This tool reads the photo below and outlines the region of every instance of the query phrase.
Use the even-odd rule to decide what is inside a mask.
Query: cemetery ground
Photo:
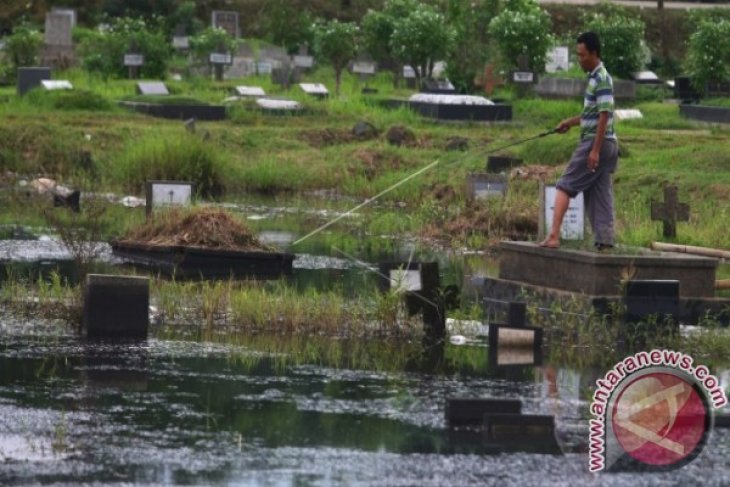
[[[0,89],[0,160],[3,169],[0,220],[7,234],[22,227],[35,234],[47,234],[49,206],[19,185],[41,176],[83,191],[83,207],[103,207],[92,226],[86,211],[77,216],[69,214],[54,224],[91,226],[86,237],[110,240],[145,221],[144,211],[110,203],[105,194],[142,196],[147,180],[193,180],[201,201],[229,206],[257,232],[285,230],[300,237],[434,161],[441,163],[303,244],[296,252],[322,252],[351,263],[355,256],[384,254],[407,242],[447,255],[485,252],[502,239],[534,240],[538,229],[538,181],[554,182],[572,153],[578,132],[546,137],[506,150],[503,154],[521,158],[525,165],[512,170],[506,197],[474,201],[465,195],[466,174],[485,170],[485,152],[538,134],[580,111],[580,101],[557,101],[534,98],[517,99],[508,89],[495,95],[513,102],[514,122],[437,124],[405,109],[387,110],[378,101],[411,92],[394,89],[388,76],[378,75],[367,84],[380,92],[377,96],[360,95],[363,83],[346,74],[341,98],[311,99],[294,87],[285,93],[266,77],[253,77],[245,83],[263,87],[267,93],[297,100],[306,108],[301,114],[273,115],[256,109],[252,101],[229,102],[226,122],[197,122],[192,132],[180,121],[163,120],[129,112],[118,105],[118,101],[146,99],[134,93],[135,81],[103,81],[74,70],[57,75],[70,80],[77,90],[66,92],[33,92],[19,99],[11,88]],[[730,215],[729,129],[681,119],[676,105],[655,100],[651,92],[629,106],[642,110],[644,119],[616,122],[621,144],[620,167],[615,177],[617,238],[621,245],[646,247],[661,239],[661,224],[649,219],[650,199],[661,199],[664,184],[677,184],[681,200],[691,205],[690,221],[679,225],[677,243],[726,249]],[[379,333],[389,334],[398,312],[398,299],[373,292],[355,293],[335,287],[300,292],[285,283],[182,283],[161,280],[151,291],[167,324],[203,318],[208,335],[228,308],[232,309],[233,322],[261,332],[272,322],[284,323],[275,332],[317,331],[327,335],[364,334],[357,324],[380,322]],[[167,81],[174,103],[196,101],[218,104],[229,95],[236,82]],[[4,287],[4,297],[22,295],[24,285],[47,297],[63,292],[43,290],[40,281]],[[480,306],[468,302],[449,316],[470,319],[483,318]],[[402,125],[415,135],[397,146],[388,142],[387,131]],[[376,127],[378,135],[360,140],[351,129],[361,119]],[[179,317],[186,295],[198,295],[199,308],[186,318]],[[266,207],[300,208],[271,218],[260,218]],[[468,139],[467,150],[445,150],[455,136]],[[325,68],[307,76],[313,81],[331,81],[333,74]],[[730,268],[727,264],[719,267],[717,279],[730,278]],[[702,339],[725,342],[724,333],[717,332]],[[590,247],[590,240],[566,246]],[[63,279],[50,287],[65,287]],[[262,301],[272,304],[256,310]],[[338,324],[347,323],[345,334]]]

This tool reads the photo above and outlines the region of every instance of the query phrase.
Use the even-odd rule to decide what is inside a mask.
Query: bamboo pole
[[[716,280],[715,284],[715,288],[719,290],[724,289],[730,289],[730,279],[726,279],[722,280]]]
[[[652,249],[661,251],[676,252],[727,259],[730,259],[730,251],[726,250],[686,245],[681,245],[658,242],[652,242],[651,247]]]

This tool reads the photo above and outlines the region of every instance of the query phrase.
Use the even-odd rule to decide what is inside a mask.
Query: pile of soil
[[[175,209],[156,215],[141,226],[129,231],[126,235],[119,239],[119,243],[140,244],[154,246],[184,246],[243,251],[273,251],[273,248],[261,242],[250,229],[227,213],[218,209],[205,208],[184,211]]]

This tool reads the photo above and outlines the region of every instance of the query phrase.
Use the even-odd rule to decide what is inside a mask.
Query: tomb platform
[[[272,279],[292,275],[293,254],[257,251],[243,251],[176,245],[167,246],[142,244],[129,242],[112,242],[112,249],[114,254],[127,260],[134,264],[169,277],[188,279],[218,279],[239,278]]]
[[[566,248],[554,249],[544,248],[532,242],[504,242],[500,243],[498,249],[500,257],[498,278],[486,278],[483,283],[482,290],[488,315],[497,316],[504,311],[501,302],[523,300],[528,296],[528,303],[548,308],[556,302],[570,303],[574,310],[577,303],[585,313],[595,310],[603,314],[610,314],[613,303],[620,303],[624,298],[625,280],[665,280],[680,281],[679,318],[684,324],[697,324],[707,312],[727,325],[730,321],[730,299],[715,297],[715,278],[718,261],[712,258],[656,251],[633,247],[619,248],[603,252]]]

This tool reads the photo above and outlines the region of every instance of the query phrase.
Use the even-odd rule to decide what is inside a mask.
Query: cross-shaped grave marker
[[[651,221],[663,221],[663,233],[664,237],[676,237],[676,225],[677,221],[689,221],[689,204],[678,202],[677,187],[672,185],[666,185],[664,188],[664,203],[654,200],[651,201]]]

